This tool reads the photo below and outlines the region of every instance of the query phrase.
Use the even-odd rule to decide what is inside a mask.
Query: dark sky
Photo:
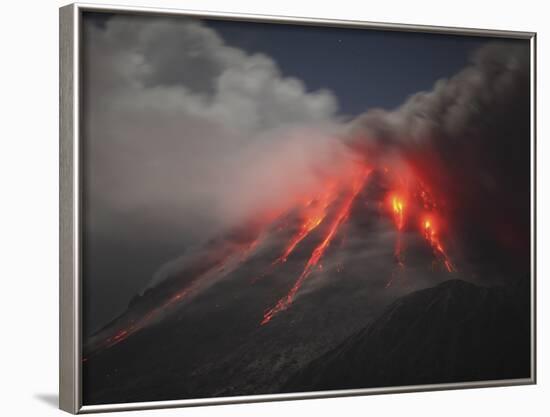
[[[341,112],[348,115],[357,115],[372,107],[391,109],[401,104],[410,95],[423,90],[429,90],[438,79],[452,76],[466,66],[473,51],[489,40],[480,37],[384,31],[374,30],[259,23],[209,20],[206,24],[216,30],[228,44],[253,53],[261,52],[270,56],[278,63],[284,75],[296,77],[304,81],[309,92],[323,87],[334,92],[339,101]]]
[[[352,28],[283,24],[221,20],[203,20],[204,24],[217,32],[227,44],[251,53],[264,53],[275,60],[285,76],[295,77],[304,82],[308,91],[314,91],[323,88],[331,91],[338,97],[341,114],[356,116],[371,108],[393,109],[403,103],[405,99],[416,92],[430,90],[438,79],[451,77],[465,67],[470,61],[471,54],[482,45],[494,39],[481,37],[423,33],[387,31]],[[112,15],[107,13],[88,13],[86,18],[103,27]]]

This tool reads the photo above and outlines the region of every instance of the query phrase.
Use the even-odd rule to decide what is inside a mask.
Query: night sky
[[[466,66],[473,51],[487,42],[487,38],[468,36],[438,35],[423,33],[409,33],[373,30],[258,23],[246,23],[210,20],[205,23],[218,32],[229,45],[236,46],[250,53],[264,53],[274,58],[286,76],[293,76],[302,79],[310,91],[324,88],[333,91],[338,98],[342,114],[355,116],[371,108],[393,109],[401,104],[409,96],[419,91],[431,89],[438,79],[450,77]]]

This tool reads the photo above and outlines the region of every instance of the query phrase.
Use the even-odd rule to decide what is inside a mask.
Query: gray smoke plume
[[[283,76],[273,59],[263,54],[250,54],[225,44],[215,31],[192,19],[154,19],[136,16],[117,16],[104,20],[85,19],[84,24],[84,95],[83,140],[86,158],[84,166],[86,249],[88,253],[90,300],[103,300],[90,306],[94,309],[86,317],[98,317],[100,321],[125,305],[128,299],[148,282],[159,267],[192,247],[266,213],[283,209],[303,193],[321,187],[325,177],[344,173],[355,155],[338,139],[344,127],[338,118],[336,97],[329,91],[307,91],[300,80]]]
[[[455,221],[455,228],[466,235],[470,233],[481,234],[485,231],[509,245],[528,248],[529,230],[530,158],[530,76],[529,45],[527,41],[494,41],[477,50],[471,60],[471,64],[450,79],[439,80],[431,91],[417,93],[395,110],[389,111],[379,109],[366,112],[352,122],[347,139],[350,145],[374,161],[396,160],[407,165],[434,187],[434,192],[448,202],[448,209]]]

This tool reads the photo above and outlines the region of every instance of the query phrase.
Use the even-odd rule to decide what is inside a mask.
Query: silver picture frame
[[[61,7],[59,12],[60,36],[60,154],[60,192],[59,196],[60,216],[60,246],[59,311],[60,315],[59,364],[59,408],[73,414],[98,412],[242,403],[394,393],[535,384],[536,380],[536,33],[512,31],[367,22],[295,17],[196,11],[147,7],[114,6],[83,3],[76,3]],[[99,405],[83,405],[82,400],[81,367],[82,362],[81,345],[81,299],[82,295],[81,274],[82,257],[81,198],[82,194],[81,167],[82,153],[80,131],[81,117],[81,20],[84,12],[131,13],[135,14],[189,16],[200,18],[323,26],[376,29],[390,31],[486,36],[530,40],[531,102],[531,129],[530,133],[531,147],[530,155],[531,161],[531,266],[531,377],[523,379],[499,380],[468,383],[446,383],[442,384],[294,393],[183,400],[145,402]]]

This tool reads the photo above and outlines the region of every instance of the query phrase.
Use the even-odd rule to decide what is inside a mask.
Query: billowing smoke
[[[431,91],[414,94],[404,104],[392,111],[372,110],[358,117],[353,123],[353,132],[362,140],[386,149],[391,146],[411,148],[435,147],[439,150],[447,150],[451,145],[455,148],[463,147],[466,141],[476,141],[489,129],[493,128],[495,123],[508,124],[507,120],[499,118],[501,114],[512,111],[518,111],[524,100],[529,98],[529,50],[527,45],[523,43],[515,45],[509,42],[501,43],[494,41],[476,51],[472,57],[470,65],[451,78],[438,80]],[[523,107],[529,110],[529,105]]]
[[[349,143],[373,161],[383,164],[401,164],[405,170],[411,170],[431,187],[438,200],[446,203],[446,210],[452,218],[455,230],[468,245],[476,241],[478,246],[465,249],[477,254],[486,249],[480,242],[497,240],[503,247],[523,251],[520,256],[523,268],[528,260],[525,250],[529,245],[530,146],[529,47],[527,41],[495,41],[485,45],[472,56],[471,64],[450,79],[439,80],[431,91],[418,93],[412,96],[402,105],[393,111],[371,110],[354,120],[350,128]]]
[[[94,280],[90,285],[90,299],[111,299],[126,300],[147,282],[159,266],[177,256],[197,242],[203,242],[232,228],[282,210],[299,195],[321,186],[324,177],[344,174],[354,155],[337,137],[343,133],[343,126],[337,118],[337,101],[329,91],[308,92],[300,80],[283,76],[273,60],[262,54],[251,55],[225,44],[215,31],[195,20],[118,16],[107,19],[86,19],[84,27],[84,98],[84,142],[87,158],[85,166],[87,247],[92,256],[89,263]],[[107,301],[89,316],[111,315]],[[99,288],[109,288],[108,292],[101,294]]]
[[[336,101],[331,93],[324,91],[307,93],[299,80],[282,77],[275,63],[266,55],[249,55],[238,49],[225,45],[215,32],[196,21],[176,20],[149,20],[116,17],[106,22],[105,27],[90,25],[87,29],[89,71],[86,78],[88,102],[86,132],[90,162],[89,177],[92,199],[106,218],[97,219],[97,229],[106,228],[109,234],[120,224],[116,216],[138,217],[141,231],[134,236],[143,238],[143,228],[148,233],[190,235],[193,239],[240,222],[268,208],[273,209],[304,189],[314,187],[322,171],[340,171],[346,162],[346,149],[334,139],[340,128],[335,117]]]

